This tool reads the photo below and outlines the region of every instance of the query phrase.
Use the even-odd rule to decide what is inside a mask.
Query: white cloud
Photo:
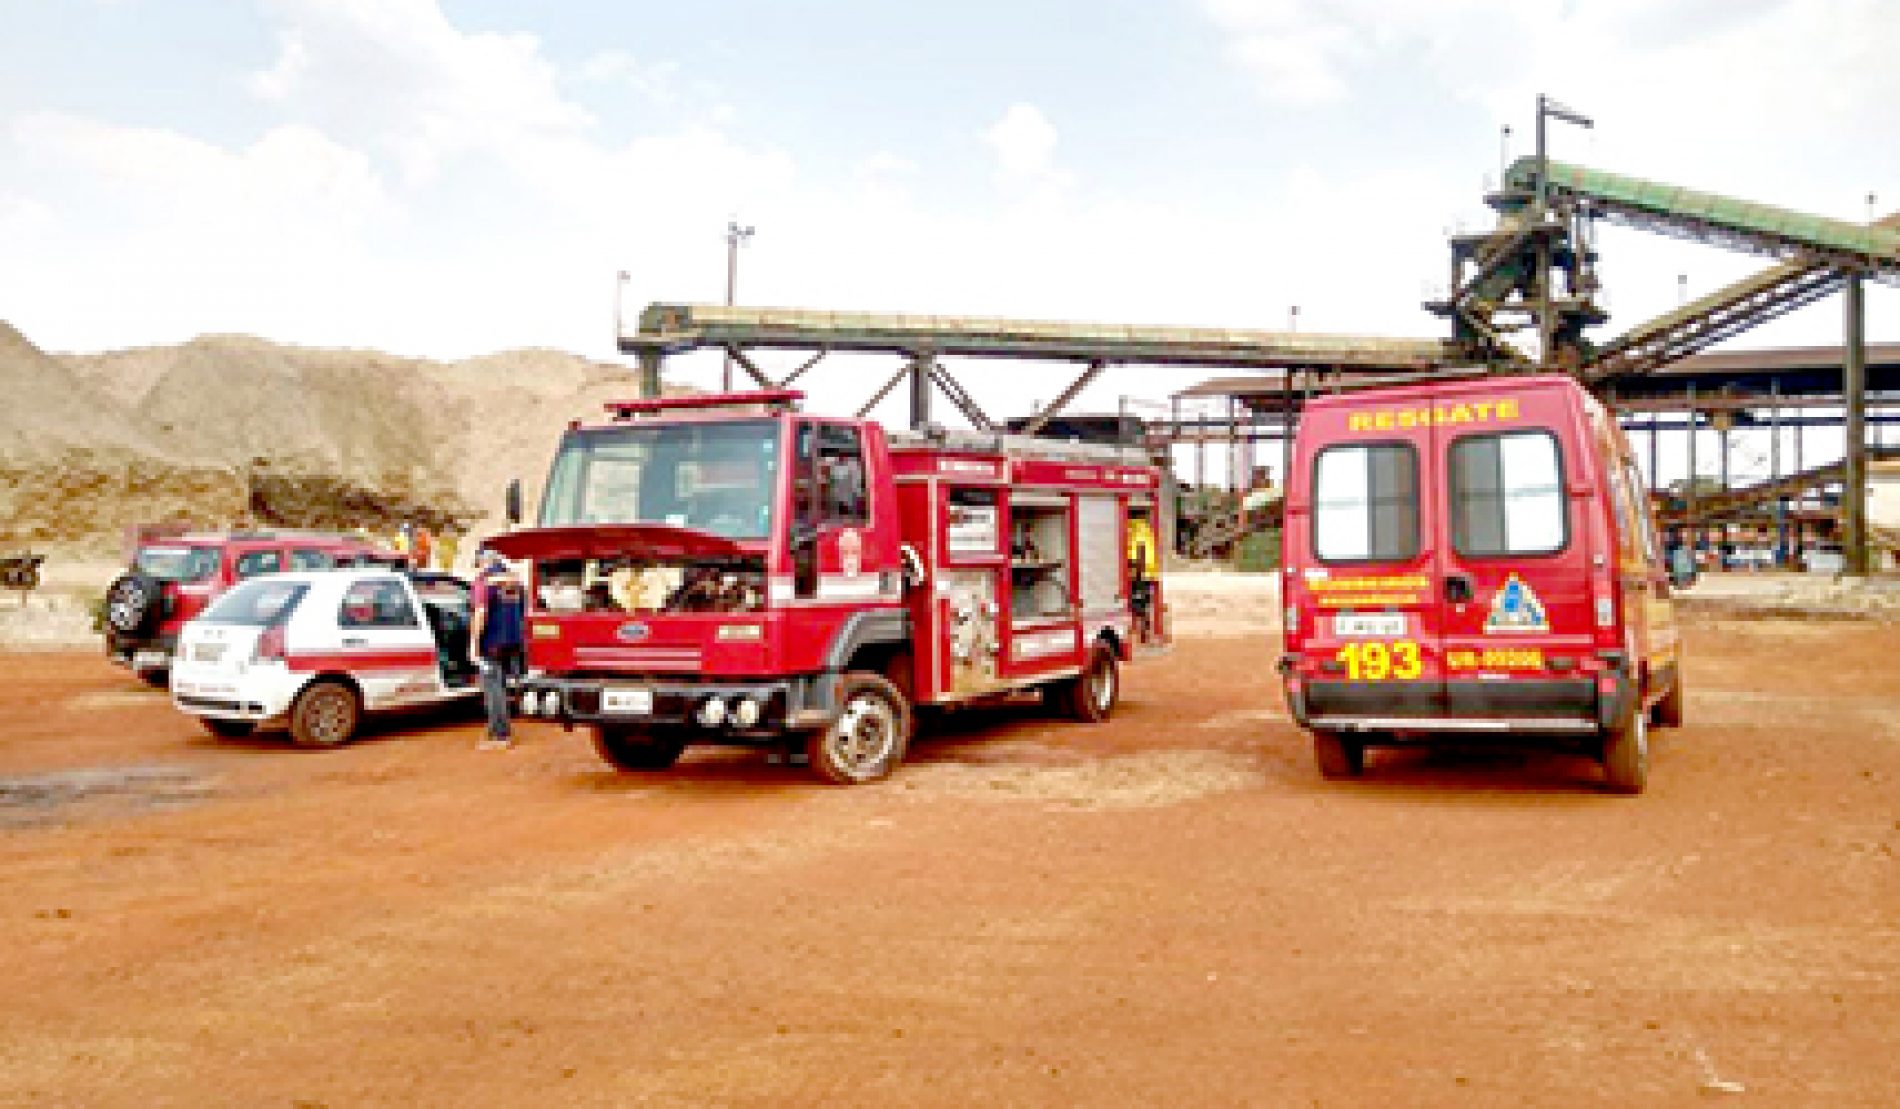
[[[999,179],[1008,185],[1041,188],[1060,188],[1069,182],[1071,176],[1057,164],[1055,153],[1059,137],[1056,127],[1042,110],[1031,104],[1019,102],[1010,106],[999,119],[982,133],[983,140],[990,148],[996,160]]]
[[[576,68],[576,76],[583,82],[598,85],[621,85],[631,88],[656,105],[670,107],[680,105],[684,98],[680,89],[680,68],[676,62],[662,62],[649,65],[641,63],[633,53],[624,49],[614,48],[595,53]]]
[[[175,219],[193,214],[228,224],[355,226],[388,210],[388,198],[367,157],[303,126],[273,128],[244,150],[228,151],[207,142],[168,130],[117,126],[63,113],[41,112],[22,116],[13,127],[13,138],[29,156],[79,168],[125,199]]]
[[[462,33],[449,22],[434,0],[273,0],[282,22],[279,54],[273,66],[252,76],[252,91],[350,142],[363,142],[399,160],[412,180],[428,180],[446,159],[471,153],[508,155],[527,144],[581,133],[593,123],[589,113],[560,94],[558,75],[531,34]]]

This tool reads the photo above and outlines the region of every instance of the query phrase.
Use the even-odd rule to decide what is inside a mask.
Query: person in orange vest
[[[426,526],[419,525],[415,529],[412,540],[412,564],[417,569],[431,569],[434,550],[433,536]]]

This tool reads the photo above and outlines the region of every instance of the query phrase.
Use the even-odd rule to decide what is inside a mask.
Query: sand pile
[[[521,477],[533,498],[564,424],[575,418],[596,418],[604,400],[627,397],[636,387],[627,369],[551,350],[518,351],[455,363],[400,358],[372,351],[296,348],[245,336],[208,336],[180,345],[71,356],[42,353],[10,326],[0,327],[0,545],[115,548],[127,524],[177,519],[224,527],[243,519],[288,526],[388,530],[405,518],[440,528],[453,520],[482,532],[498,528],[502,489],[508,477]]]

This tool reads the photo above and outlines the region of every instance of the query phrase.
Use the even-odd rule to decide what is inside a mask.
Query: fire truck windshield
[[[691,528],[733,539],[763,539],[770,534],[779,463],[780,423],[767,418],[719,422],[663,423],[574,430],[567,435],[554,462],[539,518],[542,527],[645,523]]]

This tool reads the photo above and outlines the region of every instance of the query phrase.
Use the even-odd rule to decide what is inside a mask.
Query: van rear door
[[[1526,721],[1593,718],[1595,689],[1583,672],[1595,649],[1588,565],[1595,536],[1587,504],[1573,503],[1572,493],[1599,486],[1578,396],[1567,381],[1521,385],[1442,404],[1437,429],[1444,475],[1436,515],[1442,522],[1439,593],[1447,714],[1450,718]],[[1457,414],[1483,408],[1488,419],[1464,421]]]
[[[1299,580],[1288,583],[1297,605],[1299,652],[1308,661],[1307,712],[1313,727],[1326,727],[1329,721],[1423,719],[1441,712],[1443,678],[1438,649],[1440,608],[1433,586],[1436,554],[1422,510],[1438,469],[1430,421],[1411,410],[1385,405],[1316,405],[1303,420],[1302,441],[1315,446],[1300,460],[1311,487],[1304,508],[1305,528],[1295,523],[1291,533],[1308,547],[1298,558]]]

